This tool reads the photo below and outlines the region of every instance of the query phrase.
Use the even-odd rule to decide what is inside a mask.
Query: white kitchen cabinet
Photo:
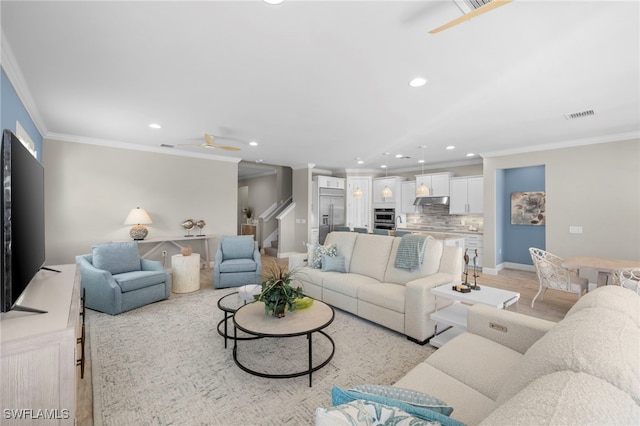
[[[452,178],[450,181],[450,201],[449,210],[450,214],[483,214],[483,177],[470,177]]]
[[[318,175],[320,176],[316,176],[317,183],[319,188],[330,188],[345,189],[345,179],[328,176],[322,176]]]
[[[416,189],[423,183],[428,187],[430,192],[430,196],[450,196],[450,180],[454,173],[437,173],[435,174],[430,174],[416,175]]]
[[[405,178],[396,176],[388,176],[390,177],[373,178],[373,198],[374,208],[393,208],[397,211],[401,211],[401,182],[405,180]],[[382,191],[386,185],[392,192],[392,197],[382,197]]]
[[[352,229],[355,227],[365,227],[370,230],[373,230],[372,221],[372,177],[351,176],[347,176],[346,186],[347,186],[345,197],[346,199],[346,225]],[[358,187],[362,193],[362,197],[356,198],[352,195]]]
[[[416,206],[413,204],[415,200],[416,196],[416,181],[403,181],[401,184],[401,208],[400,213],[404,214],[409,213],[416,213]]]

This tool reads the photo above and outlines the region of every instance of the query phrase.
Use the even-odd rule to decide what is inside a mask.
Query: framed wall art
[[[546,197],[545,192],[513,192],[511,195],[511,224],[518,225],[524,225],[543,226],[546,222],[546,214],[545,201]]]

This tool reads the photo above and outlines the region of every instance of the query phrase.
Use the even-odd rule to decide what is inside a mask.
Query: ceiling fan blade
[[[211,149],[218,149],[230,151],[238,151],[241,149],[240,148],[229,146],[225,146],[209,144],[201,144],[203,145],[199,145],[199,146]]]
[[[514,0],[492,0],[492,1],[476,9],[437,28],[428,32],[431,34],[435,34],[450,28],[459,24],[466,21],[476,17],[489,11],[497,8],[513,1]]]

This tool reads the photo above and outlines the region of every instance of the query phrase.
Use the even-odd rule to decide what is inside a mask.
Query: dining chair
[[[640,268],[625,268],[614,271],[613,276],[613,283],[616,284],[640,294]]]
[[[373,234],[382,235],[389,235],[389,231],[384,229],[374,229],[373,232]]]
[[[354,232],[361,233],[368,233],[368,229],[364,227],[354,227]]]
[[[412,231],[409,231],[398,230],[394,231],[394,236],[397,237],[402,237],[403,235],[407,235],[412,234]]]
[[[579,299],[583,292],[588,292],[588,279],[579,277],[575,271],[562,267],[563,259],[544,250],[536,248],[528,248],[536,269],[539,285],[539,289],[532,301],[531,306],[533,309],[536,298],[540,295],[540,300],[544,300],[544,296],[548,288],[577,294]]]
[[[346,226],[335,226],[334,231],[346,232],[350,232],[351,231],[350,227]]]

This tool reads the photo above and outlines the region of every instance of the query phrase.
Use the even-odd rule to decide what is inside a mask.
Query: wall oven
[[[378,229],[391,230],[395,229],[395,209],[391,208],[375,208],[374,211],[374,229]]]

